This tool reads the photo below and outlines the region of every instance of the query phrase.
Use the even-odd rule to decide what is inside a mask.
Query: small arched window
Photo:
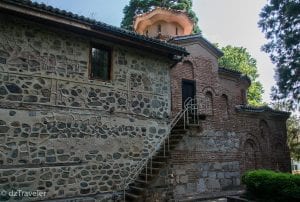
[[[178,27],[176,27],[176,35],[178,35]]]
[[[161,24],[158,24],[157,28],[157,32],[160,33],[161,33],[161,27],[162,29]]]
[[[247,104],[247,95],[246,90],[242,89],[241,92],[241,101],[242,103],[240,104],[245,105]]]
[[[213,115],[213,97],[211,92],[209,90],[207,93],[206,91],[205,98],[205,110],[207,115]]]
[[[221,96],[222,103],[221,101],[221,110],[223,110],[223,116],[224,118],[228,118],[229,112],[229,107],[228,96],[224,94]]]

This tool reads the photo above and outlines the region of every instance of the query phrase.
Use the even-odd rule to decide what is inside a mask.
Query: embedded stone
[[[47,181],[45,184],[47,188],[48,186],[48,188],[52,186],[52,182],[51,181]]]
[[[59,161],[66,161],[71,157],[68,155],[60,155],[57,157]]]
[[[17,171],[11,170],[7,170],[9,171],[3,171],[3,176],[8,176],[13,174]]]
[[[122,98],[119,98],[118,100],[118,104],[121,105],[126,105],[126,99]]]
[[[80,182],[80,186],[84,188],[88,187],[88,183],[84,181],[82,182]]]
[[[46,162],[51,163],[57,162],[56,161],[56,157],[46,157]]]
[[[81,189],[80,192],[82,194],[88,194],[90,192],[90,188],[86,189]]]
[[[13,101],[22,101],[22,97],[24,96],[20,95],[15,95],[9,94],[7,97],[8,100]]]
[[[0,126],[0,133],[7,133],[10,128],[7,126]]]
[[[153,100],[151,104],[151,105],[153,108],[157,108],[161,107],[161,103],[157,100]]]
[[[4,86],[1,86],[0,89],[0,95],[6,95],[8,93]]]
[[[164,129],[159,129],[158,132],[158,134],[163,134],[167,131]]]
[[[6,88],[7,88],[9,92],[18,94],[22,93],[22,89],[17,85],[13,83],[9,83],[11,84],[6,84]]]
[[[31,95],[24,97],[24,100],[22,101],[27,102],[37,102],[38,101],[38,97],[36,96]]]
[[[78,94],[75,90],[71,90],[71,95],[76,96],[78,96]]]
[[[89,95],[87,96],[92,97],[97,97],[97,94],[94,92],[89,92]]]
[[[51,91],[48,89],[42,89],[41,92],[44,97],[50,97],[51,95]]]
[[[156,133],[156,128],[154,127],[150,127],[149,132],[152,133]]]
[[[114,153],[113,156],[114,159],[120,159],[121,158],[121,154],[119,153]]]
[[[134,101],[133,103],[132,101],[132,107],[134,107],[138,106],[139,102],[138,101]]]
[[[41,175],[40,179],[45,180],[50,180],[52,177],[52,173],[50,172],[48,172],[46,173],[42,175]]]

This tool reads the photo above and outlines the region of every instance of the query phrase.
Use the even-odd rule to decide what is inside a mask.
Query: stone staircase
[[[165,167],[169,161],[171,152],[175,149],[177,145],[182,139],[187,132],[187,131],[188,130],[184,129],[184,125],[180,125],[181,123],[180,121],[172,130],[169,136],[169,145],[167,141],[166,141],[164,146],[161,146],[159,150],[157,152],[155,156],[153,156],[152,161],[148,162],[148,165],[144,167],[142,171],[137,178],[133,183],[129,185],[129,189],[126,191],[125,196],[126,201],[135,202],[140,202],[144,201],[145,192],[153,180],[157,178],[159,173],[161,169]],[[171,194],[169,193],[169,197],[171,200]]]
[[[186,135],[188,126],[199,126],[199,117],[197,111],[198,110],[197,99],[188,98],[184,104],[184,109],[177,113],[170,123],[170,127],[171,131],[167,138],[163,142],[155,153],[148,161],[144,166],[138,176],[135,178],[133,183],[129,184],[125,193],[125,201],[136,202],[143,202],[148,189],[154,179],[158,179],[159,172],[166,167],[170,158],[171,151],[175,149],[177,145],[182,139]],[[168,192],[167,195],[168,201],[174,201],[173,197],[171,192]]]

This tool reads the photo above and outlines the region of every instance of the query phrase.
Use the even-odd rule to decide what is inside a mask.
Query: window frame
[[[110,82],[112,79],[113,61],[113,47],[99,43],[91,42],[89,48],[89,60],[88,75],[88,79],[91,80],[106,82]],[[92,72],[92,50],[93,48],[100,49],[104,50],[109,52],[109,56],[108,62],[109,60],[108,73],[108,79],[106,80],[98,78],[93,78],[91,74]]]

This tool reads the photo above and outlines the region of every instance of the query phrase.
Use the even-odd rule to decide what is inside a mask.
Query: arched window
[[[229,113],[229,109],[228,96],[224,94],[222,94],[221,99],[222,100],[221,105],[221,109],[223,113],[222,113],[224,118],[228,118]]]
[[[241,92],[241,101],[242,103],[240,104],[245,105],[247,104],[247,95],[246,90],[242,89]]]
[[[251,139],[247,139],[244,144],[244,152],[245,170],[249,170],[256,169],[257,165],[257,158],[256,154],[257,150],[257,146],[253,140]]]
[[[213,115],[213,97],[211,92],[209,91],[207,91],[205,95],[205,110],[207,115]]]
[[[266,121],[265,120],[261,120],[259,124],[260,133],[261,137],[266,138],[266,137],[268,138],[270,134],[270,130],[268,125]]]
[[[178,27],[176,27],[176,35],[178,35]]]
[[[157,28],[157,32],[160,33],[161,33],[161,28],[162,30],[161,24],[158,24]]]

